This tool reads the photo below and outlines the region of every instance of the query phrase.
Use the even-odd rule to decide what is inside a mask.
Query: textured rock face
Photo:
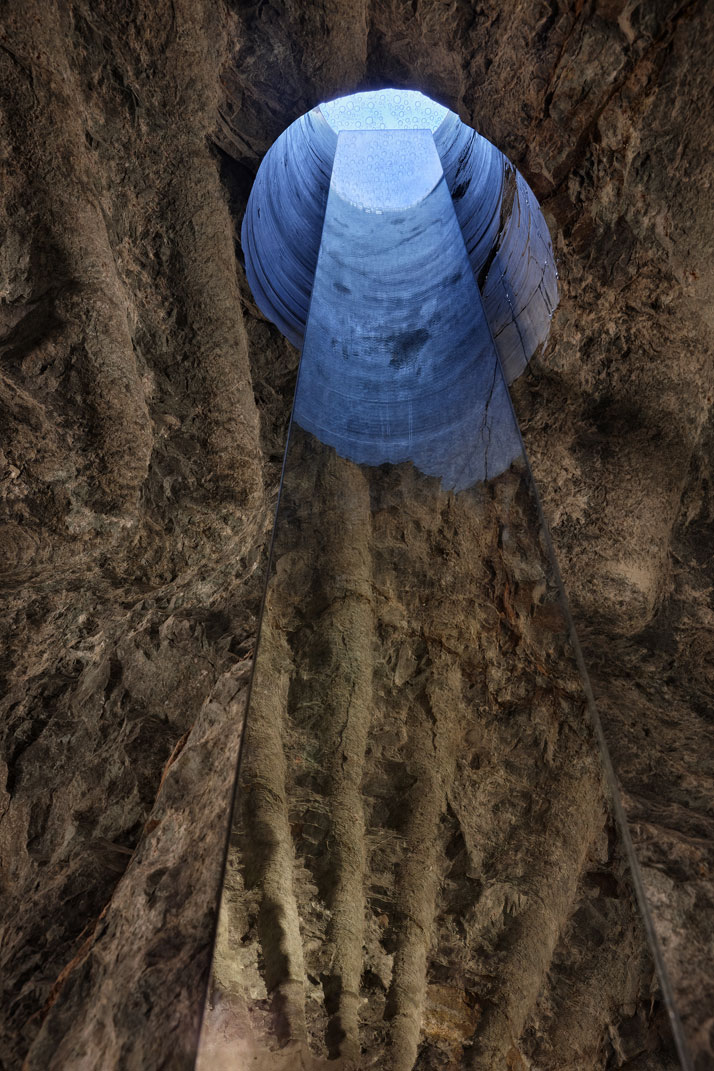
[[[617,833],[608,817],[602,767],[586,714],[585,697],[522,457],[495,479],[455,496],[411,465],[360,468],[292,425],[242,760],[228,874],[198,1068],[212,1071],[244,1064],[274,1070],[291,1050],[295,1065],[400,1071],[531,1066],[554,1071],[607,1067],[625,1052],[653,1069],[676,1067]],[[312,360],[309,326],[304,362]]]
[[[186,0],[146,5],[8,2],[1,25],[0,306],[2,348],[4,675],[0,817],[3,1014],[0,1060],[11,1066],[66,1066],[189,1067],[219,878],[225,788],[241,716],[240,691],[258,600],[260,565],[297,354],[255,313],[233,242],[260,157],[287,124],[323,98],[388,83],[421,89],[460,113],[509,156],[533,187],[547,215],[559,262],[562,297],[549,350],[515,390],[515,399],[646,868],[645,875],[699,1068],[711,1067],[712,795],[711,424],[712,251],[710,58],[713,46],[712,5],[701,3],[467,4],[394,2],[228,6]]]

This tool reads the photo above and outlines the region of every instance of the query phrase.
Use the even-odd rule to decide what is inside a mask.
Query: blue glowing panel
[[[241,237],[249,285],[259,308],[295,346],[301,347],[316,265],[337,136],[317,110],[313,110],[289,126],[271,147],[255,180],[242,225]]]
[[[422,129],[434,131],[448,114],[448,110],[420,92],[406,90],[386,89],[384,90],[358,93],[321,104],[319,109],[335,131],[374,130],[386,129],[395,130],[409,130]]]
[[[502,473],[522,450],[498,360],[446,181],[426,182],[424,198],[403,208],[367,212],[357,204],[374,194],[368,171],[353,174],[350,199],[340,196],[340,178],[358,154],[359,144],[369,137],[373,168],[388,170],[392,157],[394,132],[352,132],[340,133],[332,173],[337,177],[330,188],[294,407],[294,421],[349,460],[370,466],[411,461],[425,475],[441,477],[444,489],[461,490]],[[406,153],[416,173],[432,175],[439,162],[432,136],[425,131],[403,132]]]

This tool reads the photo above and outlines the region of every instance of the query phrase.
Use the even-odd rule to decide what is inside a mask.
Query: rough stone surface
[[[711,587],[712,499],[712,105],[710,93],[714,11],[706,0],[471,3],[393,0],[235,4],[160,0],[155,4],[6,0],[0,25],[0,314],[2,441],[3,692],[0,821],[3,998],[0,1060],[9,1067],[48,1065],[56,1049],[58,1066],[184,1067],[195,1035],[195,1008],[205,971],[220,866],[198,878],[191,861],[218,854],[226,774],[201,749],[217,738],[233,747],[239,712],[229,697],[255,628],[260,566],[296,364],[296,353],[258,316],[245,290],[235,236],[260,156],[288,123],[323,98],[386,84],[422,89],[455,110],[511,157],[540,198],[557,248],[562,296],[549,348],[514,395],[584,645],[698,1071],[713,1066],[711,961],[714,930]],[[165,795],[171,777],[180,779],[185,811]],[[159,792],[163,769],[187,732],[189,736]],[[177,881],[149,878],[164,866],[177,868]],[[174,952],[159,943],[169,917]],[[629,1066],[626,1045],[613,1065]]]
[[[246,734],[208,1010],[202,1036],[198,1071],[227,1071],[238,1062],[271,1070],[283,1066],[286,1045],[310,1067],[396,1071],[530,1067],[559,1071],[607,1067],[626,1054],[662,1069],[676,1066],[650,958],[608,806],[602,769],[556,583],[522,458],[486,485],[455,496],[412,466],[357,467],[294,426],[286,466]]]

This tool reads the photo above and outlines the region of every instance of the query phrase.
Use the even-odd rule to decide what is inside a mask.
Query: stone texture
[[[51,1039],[80,1066],[179,1067],[195,1036],[195,1012],[172,1019],[172,1007],[195,1007],[211,936],[214,893],[196,894],[190,859],[216,857],[226,772],[205,773],[197,732],[233,741],[238,713],[219,688],[236,674],[254,633],[260,567],[297,356],[257,314],[245,289],[235,236],[261,155],[286,125],[322,98],[388,83],[424,90],[455,110],[512,158],[540,198],[557,248],[562,296],[550,347],[514,395],[598,695],[698,1069],[711,1068],[712,818],[711,722],[712,338],[711,64],[714,12],[706,0],[597,0],[575,4],[402,2],[238,4],[159,0],[154,5],[6,0],[0,30],[0,228],[4,683],[0,815],[3,1012],[0,1058],[8,1067],[47,1065]],[[158,865],[186,869],[186,897],[177,902],[178,881],[148,881],[158,862],[149,818],[165,813],[159,786],[166,763],[188,730],[189,738],[171,768],[195,803],[176,820]],[[165,909],[183,943],[165,974],[155,967]],[[132,1014],[118,1014],[140,977],[146,987]],[[643,1067],[624,1038],[613,1061]]]
[[[612,817],[579,673],[522,458],[486,485],[455,496],[411,465],[359,467],[292,425],[238,787],[238,801],[198,1071],[245,1065],[280,1068],[287,1046],[306,1067],[381,1068],[398,1071],[530,1066],[557,1071],[606,1067],[620,1057],[649,1059],[651,1068],[676,1066],[650,959]]]

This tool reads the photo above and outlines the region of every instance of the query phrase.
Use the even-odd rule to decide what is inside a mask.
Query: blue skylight
[[[419,129],[435,130],[447,114],[448,110],[418,91],[386,89],[353,94],[320,104],[320,110],[327,121],[336,132],[344,130]]]

